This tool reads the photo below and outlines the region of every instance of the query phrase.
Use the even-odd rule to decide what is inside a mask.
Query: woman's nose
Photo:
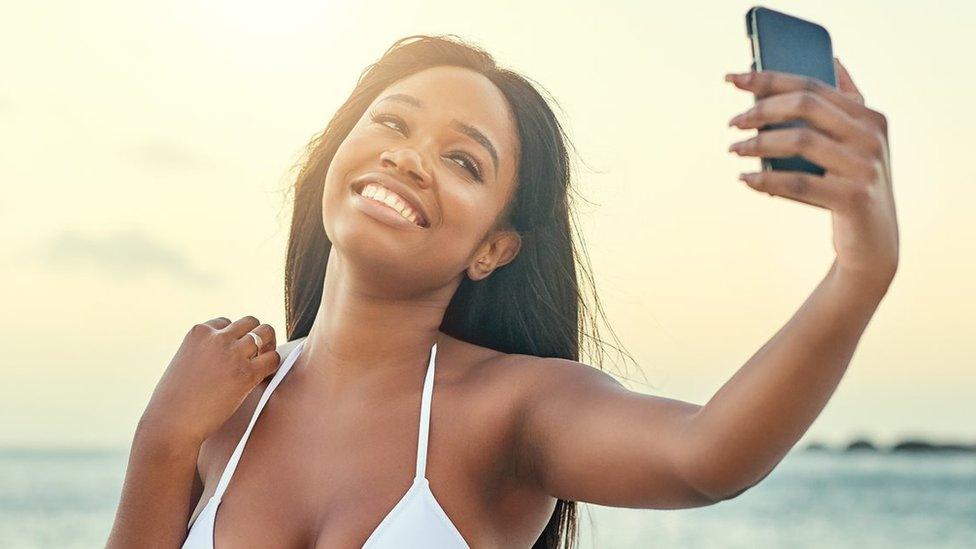
[[[384,166],[395,166],[399,171],[408,173],[421,183],[429,183],[430,179],[430,173],[424,164],[423,158],[417,151],[411,148],[400,148],[400,149],[384,151],[381,155],[381,161]]]

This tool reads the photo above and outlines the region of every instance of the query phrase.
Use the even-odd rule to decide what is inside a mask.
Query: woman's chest
[[[470,546],[493,546],[499,531],[512,525],[495,524],[494,504],[502,499],[509,503],[513,494],[503,492],[510,483],[504,478],[510,453],[511,420],[502,409],[485,408],[478,397],[443,389],[431,409],[425,457],[421,451],[419,410],[407,403],[391,402],[379,407],[303,410],[288,409],[287,400],[268,403],[253,429],[216,514],[214,530],[215,547],[299,546],[308,547],[360,547],[411,490],[418,475],[418,459],[422,459],[431,498]],[[222,447],[209,449],[204,500],[211,494],[236,443],[235,436],[223,437]]]

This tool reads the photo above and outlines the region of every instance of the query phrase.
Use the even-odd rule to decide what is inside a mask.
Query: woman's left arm
[[[740,128],[755,128],[787,120],[804,119],[810,127],[763,131],[752,138],[732,145],[729,150],[745,156],[778,157],[799,154],[826,168],[822,177],[796,172],[761,172],[742,176],[749,186],[760,191],[831,210],[836,258],[827,275],[794,316],[699,410],[689,433],[703,456],[712,456],[697,469],[708,486],[724,494],[737,494],[764,478],[813,423],[840,382],[864,330],[892,280],[898,264],[898,231],[891,183],[886,117],[864,106],[864,100],[844,67],[835,59],[839,90],[812,79],[783,73],[759,72],[727,76],[736,87],[756,93],[756,105],[729,123]]]
[[[803,119],[809,127],[768,130],[729,148],[744,156],[787,157],[799,154],[825,168],[823,177],[797,172],[762,172],[742,177],[755,190],[828,209],[832,213],[835,261],[822,281],[791,319],[730,378],[704,406],[628,391],[598,369],[560,359],[543,359],[536,364],[540,382],[532,385],[520,423],[514,451],[516,470],[556,497],[605,505],[650,508],[674,508],[704,505],[731,498],[760,482],[799,440],[825,406],[843,376],[865,328],[891,283],[898,265],[898,232],[891,186],[886,118],[865,106],[847,71],[836,61],[839,90],[813,79],[772,71],[730,75],[726,79],[758,96],[754,107],[729,122],[741,128],[756,128],[782,121]]]

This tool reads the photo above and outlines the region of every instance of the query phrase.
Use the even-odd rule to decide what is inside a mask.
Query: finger
[[[732,144],[728,149],[742,156],[753,156],[767,158],[779,158],[799,155],[819,165],[833,174],[860,178],[870,176],[868,161],[855,154],[844,145],[813,129],[801,127],[761,131],[752,138]]]
[[[272,350],[261,354],[251,360],[252,367],[254,368],[262,374],[262,376],[266,376],[276,371],[280,365],[281,359],[277,350]]]
[[[855,101],[863,105],[864,101],[863,95],[854,83],[849,73],[837,57],[834,57],[834,65],[837,78],[838,87],[840,91]]]
[[[267,352],[276,348],[278,344],[276,339],[277,339],[276,333],[272,327],[268,326],[270,330],[270,336],[265,336],[261,333],[262,340],[264,344],[259,350],[259,354]]]
[[[773,171],[764,171],[741,174],[739,178],[752,188],[758,191],[767,193],[771,196],[779,196],[800,202],[830,210],[840,209],[844,205],[853,183],[843,178],[827,174],[823,176],[817,176],[803,172]]]
[[[246,332],[236,343],[236,348],[243,354],[250,358],[267,350],[276,346],[274,329],[269,324],[261,324],[248,332],[256,334],[261,340],[261,344],[259,348],[255,339]]]
[[[240,339],[244,334],[260,325],[260,321],[253,316],[247,315],[235,321],[222,330],[237,339]]]
[[[865,107],[852,99],[837,89],[816,78],[776,71],[751,71],[753,72],[726,75],[726,80],[733,83],[738,88],[751,91],[759,98],[765,97],[776,94],[794,91],[807,91],[821,96],[852,116],[859,117]]]
[[[263,345],[258,350],[259,354],[264,353],[277,347],[276,334],[274,328],[267,324],[263,324],[252,331],[257,333],[262,340]]]
[[[207,325],[216,330],[220,330],[228,326],[231,322],[230,320],[224,317],[218,317],[202,323],[202,324]]]
[[[759,128],[769,124],[801,119],[837,140],[844,141],[868,140],[870,134],[864,125],[838,107],[818,95],[805,91],[793,91],[764,98],[757,101],[754,106],[730,120],[730,124],[742,129]]]

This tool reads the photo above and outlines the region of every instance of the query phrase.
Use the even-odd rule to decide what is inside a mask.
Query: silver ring
[[[251,336],[257,346],[257,350],[252,357],[257,355],[260,351],[263,346],[263,341],[261,337],[257,334],[253,332],[249,332],[246,334]]]

